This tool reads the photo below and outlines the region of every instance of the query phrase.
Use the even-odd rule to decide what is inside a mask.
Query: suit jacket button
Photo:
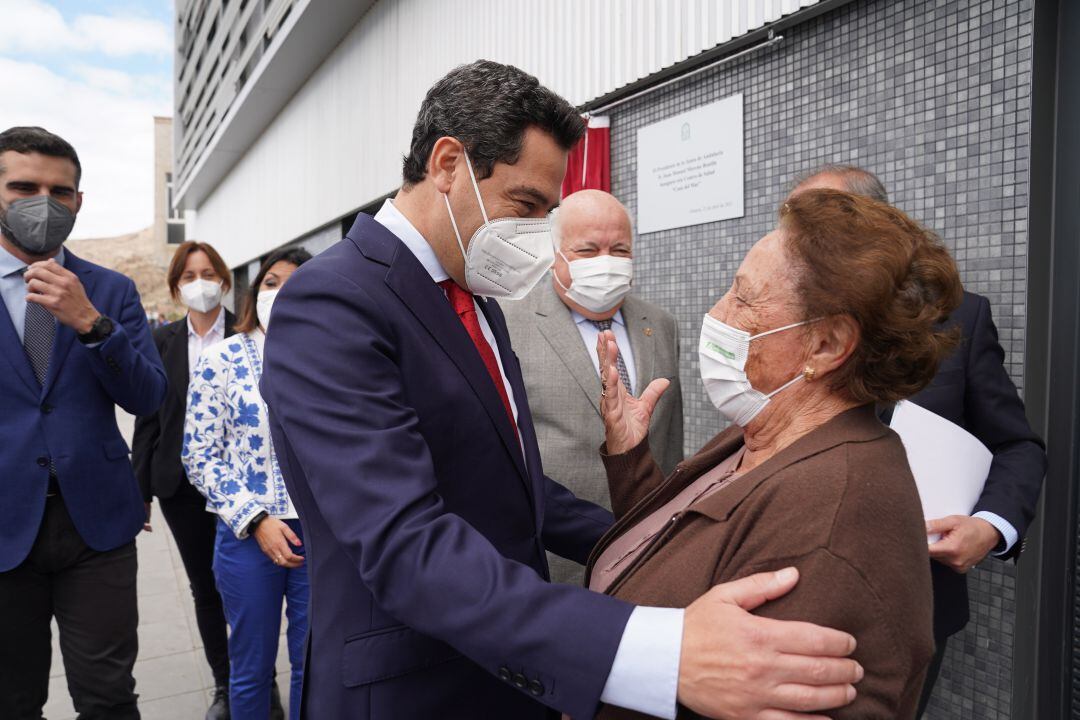
[[[512,679],[512,675],[508,667],[504,666],[499,669],[498,673],[498,677],[502,680],[509,683]]]
[[[44,403],[41,407],[42,413],[47,414],[52,412],[53,408],[50,404]]]
[[[513,682],[516,687],[520,689],[525,689],[528,683],[526,678],[522,673],[518,673],[513,675]]]
[[[529,684],[528,688],[530,693],[535,697],[539,697],[543,695],[545,690],[544,685],[540,681],[536,680],[532,680]]]
[[[43,457],[38,457],[36,461],[37,465],[44,468],[49,466],[49,461],[47,457],[41,456]]]

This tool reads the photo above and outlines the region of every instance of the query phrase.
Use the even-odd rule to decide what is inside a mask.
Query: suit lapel
[[[529,478],[516,434],[511,425],[501,398],[476,348],[460,320],[453,311],[442,290],[433,281],[419,261],[407,250],[398,238],[372,219],[364,218],[357,223],[363,229],[365,237],[375,242],[375,247],[359,247],[364,254],[390,266],[384,281],[406,306],[456,365],[482,403],[528,489]],[[359,246],[366,244],[353,239]]]
[[[76,338],[76,334],[73,329],[58,322],[55,340],[47,374],[42,391],[42,397],[47,396],[56,380]],[[92,303],[94,302],[94,292],[96,281],[93,271],[93,266],[81,260],[68,250],[65,250],[66,256],[65,267],[76,275],[84,287],[85,293]]]
[[[9,362],[19,376],[35,396],[40,394],[42,389],[33,373],[32,367],[9,314],[6,309],[0,309],[0,350],[7,358]]]
[[[187,390],[190,379],[190,373],[188,351],[187,321],[186,317],[173,323],[169,327],[170,333],[166,341],[162,359],[168,374],[168,379],[174,393],[186,403]]]
[[[512,350],[510,337],[503,314],[497,303],[482,298],[479,303],[491,329],[497,346],[494,350],[499,354],[504,373],[513,393],[518,419],[518,431],[521,436],[520,445],[515,441],[521,451],[527,448],[537,448],[535,456],[524,457],[527,476],[533,485],[533,497],[541,497],[543,493],[538,443],[533,425],[523,378],[520,371],[520,367]],[[539,504],[534,503],[534,510],[538,512]]]
[[[579,331],[568,308],[560,300],[549,280],[545,278],[543,288],[536,312],[538,319],[537,325],[541,333],[579,386],[599,416],[599,398],[601,390],[598,373],[589,353],[594,350],[586,348]]]
[[[640,395],[654,378],[655,368],[655,334],[644,309],[632,296],[627,298],[622,307],[622,313],[634,358],[637,386],[635,395]]]

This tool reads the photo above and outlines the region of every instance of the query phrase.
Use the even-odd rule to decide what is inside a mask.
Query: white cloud
[[[151,224],[153,217],[153,115],[171,115],[171,99],[167,82],[90,67],[80,69],[82,82],[63,77],[38,64],[0,57],[0,77],[5,78],[5,96],[19,101],[0,103],[0,129],[18,125],[40,125],[70,141],[79,154],[83,168],[82,189],[86,196],[73,233],[76,238],[110,236],[135,231]]]
[[[94,88],[120,94],[131,94],[135,88],[135,78],[131,74],[118,70],[87,65],[77,65],[72,68],[73,73],[82,79],[88,85]]]
[[[109,56],[118,57],[143,54],[156,55],[166,55],[172,52],[173,44],[171,34],[165,25],[157,21],[140,18],[111,17],[95,15],[83,15],[76,18],[73,27],[74,35],[82,40],[92,50],[98,50]]]
[[[87,14],[79,15],[69,24],[57,8],[41,0],[0,0],[0,53],[39,56],[68,51],[87,53],[100,53],[113,57],[140,55],[166,56],[172,52],[173,43],[170,30],[164,23],[146,18]]]
[[[70,66],[70,72],[91,87],[117,94],[149,98],[168,98],[171,92],[171,79],[163,75],[145,74],[133,74],[115,69],[86,64]]]

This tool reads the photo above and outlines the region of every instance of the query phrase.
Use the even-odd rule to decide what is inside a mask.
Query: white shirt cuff
[[[684,609],[644,607],[640,606],[633,610],[625,628],[610,672],[601,697],[601,702],[669,720],[676,718],[678,681],[684,618]]]
[[[986,511],[980,511],[971,516],[982,519],[988,522],[998,530],[1004,540],[1005,546],[1003,550],[996,552],[992,552],[993,555],[1000,556],[1007,554],[1019,539],[1019,535],[1016,529],[1005,519],[994,513]]]

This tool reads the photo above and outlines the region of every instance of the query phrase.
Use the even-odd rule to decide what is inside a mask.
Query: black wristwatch
[[[268,513],[264,510],[257,513],[249,522],[247,527],[247,531],[249,535],[253,534],[259,524],[268,517]]]
[[[102,342],[109,338],[114,331],[115,325],[111,319],[103,315],[99,315],[88,332],[83,334],[79,334],[78,338],[80,342],[87,345]]]

